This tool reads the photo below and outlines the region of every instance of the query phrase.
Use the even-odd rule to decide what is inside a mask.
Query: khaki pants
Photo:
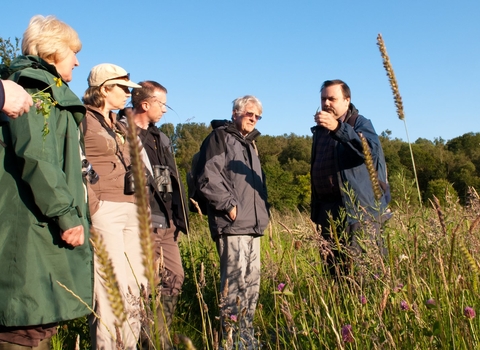
[[[226,283],[228,279],[228,294],[226,300],[222,300],[223,304],[222,312],[223,320],[226,318],[238,321],[239,334],[234,334],[234,338],[240,336],[247,345],[253,345],[254,339],[254,335],[253,320],[259,296],[260,284],[260,237],[255,237],[247,235],[233,235],[229,236],[223,235],[216,240],[217,249],[220,259],[221,288],[220,293],[223,294]],[[245,308],[246,312],[242,317],[241,313]],[[240,301],[237,307],[237,297]]]
[[[99,210],[92,216],[93,227],[102,238],[106,249],[113,265],[119,288],[124,300],[126,321],[119,328],[120,337],[125,349],[132,350],[136,349],[140,331],[141,306],[139,285],[147,286],[147,281],[144,274],[137,216],[136,205],[132,203],[101,201]],[[95,300],[94,309],[101,320],[92,315],[90,319],[90,331],[93,349],[116,349],[116,332],[115,325],[117,321],[108,299],[109,295],[105,286],[105,281],[100,274],[100,268],[95,254],[95,275],[94,294]]]
[[[4,342],[0,342],[0,350],[50,350],[50,338],[46,339],[43,339],[39,344],[39,345],[35,347],[25,346]]]

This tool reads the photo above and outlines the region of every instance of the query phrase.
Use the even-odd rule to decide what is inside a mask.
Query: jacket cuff
[[[338,123],[337,127],[333,130],[334,133],[339,132],[337,131],[341,128],[342,122],[341,123],[338,119],[337,121]]]
[[[67,214],[57,217],[56,221],[58,225],[62,231],[65,231],[74,227],[82,225],[82,221],[79,218],[83,216],[81,212],[79,207],[78,206],[76,207],[71,209]]]

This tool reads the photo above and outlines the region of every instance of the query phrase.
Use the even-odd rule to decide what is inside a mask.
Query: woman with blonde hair
[[[56,331],[58,322],[74,319],[89,314],[92,303],[92,251],[89,242],[89,228],[87,220],[86,188],[82,171],[83,152],[79,126],[85,114],[85,106],[66,84],[72,80],[72,70],[79,65],[76,55],[82,46],[78,35],[71,27],[52,16],[45,17],[38,15],[32,18],[23,38],[22,45],[22,55],[14,59],[7,70],[2,71],[2,79],[10,79],[22,86],[33,98],[34,105],[16,119],[9,120],[4,116],[0,117],[0,197],[0,215],[2,222],[0,233],[0,322],[0,349],[49,349],[50,338]]]
[[[86,154],[99,177],[98,182],[89,184],[89,204],[93,228],[100,235],[113,266],[118,285],[124,301],[126,321],[121,324],[114,314],[109,301],[108,287],[95,256],[95,312],[98,318],[92,315],[90,322],[90,330],[93,347],[97,349],[114,349],[120,341],[126,349],[136,349],[141,326],[140,321],[141,312],[140,285],[146,287],[147,282],[144,271],[133,185],[133,178],[130,171],[130,154],[125,125],[116,120],[116,114],[112,111],[123,109],[131,95],[128,88],[141,87],[130,81],[128,73],[122,68],[113,64],[105,63],[93,67],[88,78],[89,86],[84,95],[83,100],[87,109],[84,131]]]

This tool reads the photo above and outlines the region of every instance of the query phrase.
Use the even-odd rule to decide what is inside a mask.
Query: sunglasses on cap
[[[111,78],[104,81],[100,86],[101,86],[108,82],[109,81],[116,80],[120,80],[129,81],[130,79],[130,73],[126,73],[128,74],[123,76]]]

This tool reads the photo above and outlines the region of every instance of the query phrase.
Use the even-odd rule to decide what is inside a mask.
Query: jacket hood
[[[61,82],[61,86],[58,86],[54,78],[61,78],[55,67],[37,56],[27,55],[29,56],[19,56],[13,60],[8,70],[10,73],[9,79],[13,80],[26,87],[29,87],[28,80],[30,79],[44,83],[46,89],[47,87],[54,100],[62,107],[75,109],[73,113],[76,120],[79,124],[85,113],[85,108],[80,100],[63,80]]]

